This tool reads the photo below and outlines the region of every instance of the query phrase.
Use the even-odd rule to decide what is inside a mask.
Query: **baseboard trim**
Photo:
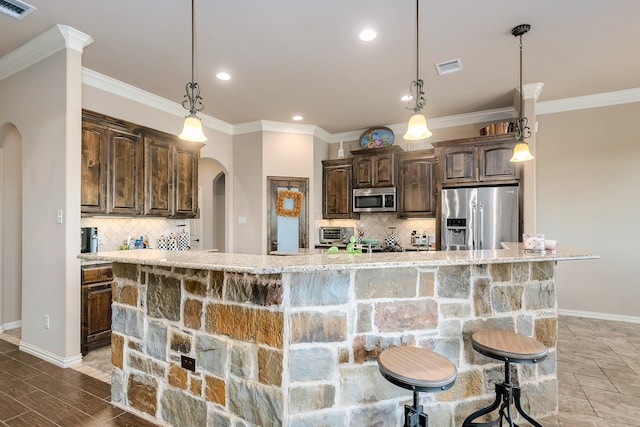
[[[19,347],[20,350],[24,352],[44,360],[62,368],[67,368],[78,365],[82,362],[82,356],[80,353],[76,355],[72,356],[68,358],[64,358],[57,355],[48,351],[24,342],[25,341],[21,341]]]
[[[3,332],[23,327],[22,326],[22,322],[23,321],[20,320],[16,321],[10,322],[0,325],[0,333]]]
[[[589,318],[596,319],[612,321],[617,321],[631,323],[636,323],[640,324],[640,317],[636,316],[632,316],[615,314],[594,312],[585,311],[577,310],[567,310],[559,309],[557,314],[568,316]]]

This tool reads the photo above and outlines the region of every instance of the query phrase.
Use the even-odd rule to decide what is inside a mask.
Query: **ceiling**
[[[409,82],[415,78],[415,2],[411,0],[196,0],[196,80],[201,85],[205,108],[204,113],[234,125],[259,120],[290,122],[296,113],[304,117],[301,123],[317,125],[332,133],[406,122],[410,114],[400,97],[409,92]],[[518,40],[510,34],[512,26],[529,23],[533,29],[523,37],[524,53],[523,83],[544,83],[539,102],[640,87],[640,59],[637,44],[640,39],[640,2],[636,0],[420,0],[420,77],[425,80],[427,118],[443,117],[512,106],[514,90],[518,85]],[[191,78],[191,4],[189,0],[27,0],[38,9],[20,21],[0,14],[0,57],[57,24],[68,25],[91,36],[95,41],[84,50],[83,66],[181,104],[187,83]],[[463,71],[439,77],[434,63],[461,58]],[[378,37],[370,43],[360,41],[357,34],[367,26],[376,29]],[[233,79],[223,82],[214,77],[219,70],[230,73]]]

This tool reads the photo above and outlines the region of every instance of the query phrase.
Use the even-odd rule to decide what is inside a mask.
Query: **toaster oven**
[[[319,242],[322,244],[348,244],[350,237],[354,235],[354,227],[320,227],[319,232]]]

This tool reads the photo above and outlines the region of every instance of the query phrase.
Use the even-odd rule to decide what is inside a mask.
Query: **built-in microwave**
[[[385,188],[377,188],[355,189],[353,191],[353,212],[396,212],[396,187],[387,187]]]

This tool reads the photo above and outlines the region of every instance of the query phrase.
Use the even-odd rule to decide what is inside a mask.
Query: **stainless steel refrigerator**
[[[500,186],[496,187],[487,187],[442,189],[441,250],[461,250],[500,249],[500,242],[518,242],[519,208],[519,186]]]

